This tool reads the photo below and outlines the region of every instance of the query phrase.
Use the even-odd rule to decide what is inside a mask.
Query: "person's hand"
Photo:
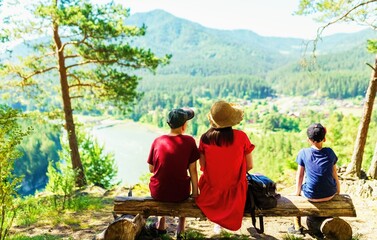
[[[190,197],[193,198],[197,198],[198,196],[198,194],[197,193],[193,193],[193,195],[192,193]]]

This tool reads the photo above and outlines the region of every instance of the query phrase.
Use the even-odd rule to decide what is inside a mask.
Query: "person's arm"
[[[295,194],[298,196],[300,196],[301,195],[301,191],[303,180],[305,169],[303,166],[299,165],[298,166],[296,174],[296,190]]]
[[[150,164],[147,165],[149,165],[149,169],[150,173],[153,173],[154,171],[154,166]]]
[[[337,172],[337,169],[336,164],[334,164],[333,169],[333,176],[336,182],[337,190],[336,194],[339,194],[340,192],[340,184]]]
[[[205,167],[205,161],[206,163],[205,159],[205,155],[202,153],[200,153],[200,157],[199,162],[200,164],[200,168],[202,171]]]
[[[252,169],[253,167],[253,163],[252,154],[251,152],[247,154],[246,155],[246,170],[248,171]]]
[[[191,178],[192,192],[192,197],[197,197],[198,195],[198,181],[197,166],[197,162],[195,161],[189,165],[189,173]]]

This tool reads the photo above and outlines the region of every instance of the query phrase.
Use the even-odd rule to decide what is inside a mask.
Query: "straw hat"
[[[208,118],[210,122],[211,127],[216,128],[224,128],[233,126],[238,124],[242,121],[243,117],[243,110],[234,105],[229,103],[222,100],[215,102],[212,106],[210,111],[208,114]]]

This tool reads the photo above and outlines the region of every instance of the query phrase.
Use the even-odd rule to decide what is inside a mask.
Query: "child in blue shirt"
[[[296,176],[296,195],[302,195],[310,201],[313,202],[321,202],[331,200],[334,196],[340,192],[340,185],[338,177],[336,164],[338,159],[336,155],[332,149],[328,147],[323,147],[323,144],[326,140],[326,128],[319,123],[314,123],[308,127],[307,132],[308,141],[311,145],[311,147],[302,149],[299,152],[296,159],[298,166]],[[352,231],[349,225],[341,219],[337,218],[328,218],[309,216],[307,219],[307,224],[310,231],[316,236],[321,237],[331,231],[332,236],[337,235],[335,239],[347,239],[352,237]],[[289,229],[289,232],[294,233],[299,232],[303,233],[303,229],[300,217],[296,217],[294,227]],[[329,225],[334,224],[343,226],[351,232],[345,230],[333,233],[334,228]],[[326,222],[327,226],[323,226]],[[341,236],[337,236],[340,234],[344,234]]]
[[[326,130],[320,123],[316,123],[309,126],[307,130],[308,141],[310,142],[311,147],[302,149],[300,150],[296,159],[298,165],[296,177],[296,195],[301,195],[301,193],[309,200],[315,202],[319,202],[331,200],[334,196],[336,194],[340,192],[340,186],[337,173],[336,163],[338,159],[332,148],[322,146],[326,139]],[[304,172],[305,174],[305,182],[304,179]]]

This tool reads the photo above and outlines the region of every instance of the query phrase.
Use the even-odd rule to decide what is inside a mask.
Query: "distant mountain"
[[[127,19],[127,24],[140,26],[144,24],[148,27],[145,36],[130,39],[131,44],[150,49],[159,56],[167,54],[173,54],[170,64],[159,68],[156,75],[152,75],[141,72],[143,79],[139,85],[139,89],[145,92],[144,101],[153,101],[157,95],[162,99],[164,94],[170,96],[173,91],[187,95],[196,92],[196,97],[220,97],[217,93],[222,93],[221,97],[233,97],[249,99],[258,96],[270,96],[274,93],[290,95],[307,95],[320,92],[324,96],[336,98],[346,98],[364,95],[370,76],[370,68],[366,66],[365,62],[373,62],[375,56],[366,51],[366,39],[376,38],[376,32],[372,30],[366,30],[353,33],[344,33],[323,37],[317,42],[316,63],[310,58],[313,53],[313,42],[297,38],[269,37],[262,36],[248,30],[222,30],[207,28],[197,23],[180,18],[161,10],[155,10],[150,12],[134,14]],[[23,43],[14,47],[14,52],[24,54],[28,52]],[[42,41],[50,39],[46,37],[34,41]],[[182,96],[176,96],[177,100]]]
[[[173,55],[171,64],[161,69],[158,73],[163,74],[181,74],[195,76],[209,76],[229,74],[249,74],[265,76],[270,72],[291,64],[297,64],[305,52],[310,55],[313,48],[312,43],[298,38],[265,37],[248,30],[219,30],[207,28],[199,24],[175,16],[162,10],[155,10],[150,12],[133,14],[129,19],[128,24],[140,26],[144,23],[147,27],[147,33],[145,37],[134,41],[141,46],[150,48],[159,55],[169,53]],[[372,31],[367,30],[354,33],[340,34],[324,37],[318,42],[317,51],[319,55],[336,55],[364,47],[368,38],[372,38],[376,34]],[[366,51],[361,58],[365,58],[367,55]]]
[[[171,64],[160,71],[163,74],[178,74],[201,75],[207,76],[212,75],[219,75],[236,73],[257,74],[263,74],[273,69],[277,66],[284,63],[287,58],[291,60],[298,57],[299,51],[298,47],[303,41],[299,39],[282,39],[278,42],[272,38],[271,39],[260,36],[251,31],[241,30],[229,31],[210,29],[193,22],[179,18],[161,10],[157,10],[147,13],[140,13],[132,15],[129,21],[130,24],[140,26],[144,23],[148,27],[146,36],[136,42],[144,47],[148,47],[158,54],[171,53],[173,56]]]

